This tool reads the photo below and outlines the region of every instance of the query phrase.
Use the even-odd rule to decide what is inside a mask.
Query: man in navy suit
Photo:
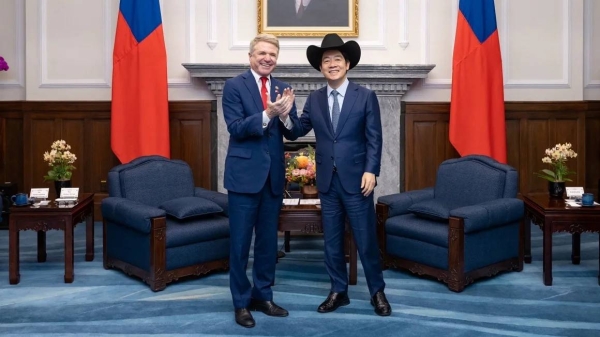
[[[260,34],[251,41],[249,53],[250,69],[225,83],[222,100],[224,117],[230,135],[224,175],[224,186],[228,191],[230,231],[230,285],[237,323],[245,327],[252,327],[256,324],[249,310],[260,311],[270,316],[285,317],[289,312],[273,302],[271,286],[274,281],[277,247],[277,236],[278,220],[283,198],[285,179],[283,136],[294,141],[300,127],[294,102],[294,94],[287,84],[277,80],[270,75],[276,66],[279,50],[279,42],[275,36],[268,34]],[[253,287],[246,275],[253,230],[255,234],[253,274]]]
[[[319,47],[312,45],[306,50],[309,63],[323,74],[328,85],[313,92],[308,97],[300,119],[303,135],[314,129],[316,141],[317,186],[322,209],[322,217],[325,245],[325,264],[331,280],[330,294],[318,308],[319,313],[331,312],[350,303],[347,292],[348,278],[345,260],[344,244],[345,219],[349,219],[365,274],[375,313],[381,316],[391,315],[391,308],[384,292],[385,285],[382,272],[376,235],[376,218],[372,193],[376,184],[376,177],[380,172],[382,149],[382,130],[379,105],[376,93],[347,80],[347,72],[359,63],[361,52],[360,46],[354,41],[343,42],[337,34],[327,34]]]

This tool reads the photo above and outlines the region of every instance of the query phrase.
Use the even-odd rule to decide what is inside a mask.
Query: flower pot
[[[318,198],[318,191],[316,187],[317,186],[307,185],[303,185],[301,188],[301,192],[304,199],[311,199]]]
[[[565,186],[565,182],[553,182],[549,181],[548,184],[548,189],[550,198],[557,199],[563,199],[565,190],[566,190]]]
[[[61,189],[64,187],[68,188],[71,187],[71,180],[55,180],[54,183],[55,188],[56,192],[56,198],[60,198]]]

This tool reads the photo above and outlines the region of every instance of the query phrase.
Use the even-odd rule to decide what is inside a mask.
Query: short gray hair
[[[277,37],[271,34],[267,34],[263,33],[256,36],[250,43],[249,49],[249,53],[252,54],[253,51],[256,44],[260,42],[266,42],[271,44],[275,46],[279,52],[279,41]]]

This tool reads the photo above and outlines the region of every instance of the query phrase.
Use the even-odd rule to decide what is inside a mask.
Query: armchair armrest
[[[465,233],[474,232],[504,225],[520,220],[524,214],[524,204],[522,200],[515,198],[504,198],[490,201],[479,204],[454,209],[450,211],[450,216],[464,218],[464,229]]]
[[[205,189],[200,187],[195,187],[194,196],[204,198],[214,202],[222,208],[225,215],[228,217],[228,198],[227,194],[222,193]]]
[[[388,217],[392,217],[395,216],[409,213],[408,208],[415,203],[435,198],[434,197],[434,191],[433,187],[428,188],[383,196],[378,198],[378,202],[387,205],[389,209]]]
[[[161,209],[123,198],[115,197],[108,197],[103,200],[101,206],[102,214],[104,218],[112,222],[129,227],[130,228],[143,233],[149,233],[151,229],[151,218],[166,217],[166,211]]]

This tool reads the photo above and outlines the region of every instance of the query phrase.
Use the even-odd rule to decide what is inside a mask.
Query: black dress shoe
[[[375,313],[380,316],[388,316],[391,314],[392,310],[390,305],[383,291],[378,291],[371,299],[371,304],[374,308]]]
[[[267,315],[277,317],[285,317],[289,315],[288,311],[274,303],[273,301],[264,301],[260,300],[252,299],[248,308],[253,311],[260,311]]]
[[[251,328],[255,326],[255,321],[252,316],[249,310],[245,308],[241,308],[243,309],[235,309],[235,319],[236,323],[242,326],[247,328]]]
[[[340,293],[330,292],[326,300],[319,306],[317,311],[320,313],[326,313],[334,311],[341,306],[347,306],[350,302],[349,298],[346,292]]]

